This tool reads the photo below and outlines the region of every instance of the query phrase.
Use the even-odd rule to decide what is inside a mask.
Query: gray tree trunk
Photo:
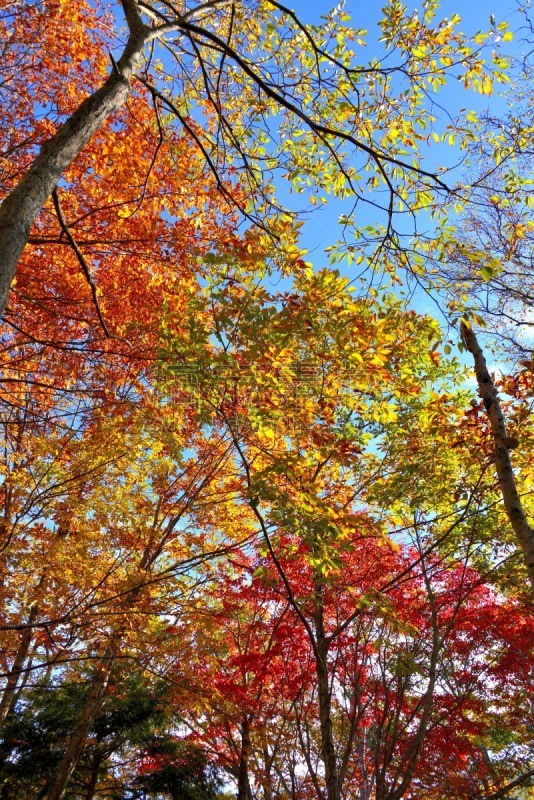
[[[331,716],[331,695],[329,681],[327,655],[328,657],[328,648],[324,628],[322,600],[320,593],[320,587],[316,587],[316,594],[318,604],[315,616],[316,636],[316,660],[315,660],[318,691],[321,738],[321,750],[325,773],[325,778],[328,800],[340,800],[340,787],[335,745],[333,735]]]
[[[88,143],[107,118],[124,104],[130,92],[130,80],[137,68],[149,30],[142,22],[135,0],[121,0],[129,29],[129,37],[123,53],[103,85],[83,101],[76,111],[42,147],[39,154],[21,181],[7,196],[0,207],[0,317],[4,313],[8,300],[9,292],[21,254],[27,243],[32,225],[63,173]]]
[[[509,451],[518,444],[507,436],[506,427],[496,387],[489,373],[484,355],[473,329],[462,322],[461,327],[461,334],[464,344],[473,357],[477,383],[491,426],[495,447],[495,465],[505,509],[516,538],[521,548],[532,588],[534,591],[534,529],[529,525],[516,485]]]

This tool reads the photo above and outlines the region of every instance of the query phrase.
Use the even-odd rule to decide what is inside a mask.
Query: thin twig
[[[78,259],[85,277],[90,287],[96,311],[101,325],[107,338],[115,338],[108,328],[103,316],[98,299],[97,287],[93,280],[86,260],[71,232],[68,226],[63,213],[57,187],[52,190],[52,196],[56,213],[59,223]]]

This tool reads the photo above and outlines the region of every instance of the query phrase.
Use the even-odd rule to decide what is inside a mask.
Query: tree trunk
[[[123,630],[119,629],[113,636],[106,649],[101,659],[101,668],[92,681],[86,701],[67,746],[66,751],[60,763],[54,780],[48,791],[46,800],[62,800],[72,773],[76,767],[84,749],[86,738],[101,707],[102,702],[122,639]],[[138,585],[130,583],[130,587],[123,602],[124,610],[129,610],[135,605],[141,589],[143,578],[141,574]],[[148,548],[142,556],[142,564],[148,560]]]
[[[99,776],[101,764],[103,760],[103,755],[99,752],[95,757],[91,765],[90,775],[84,800],[93,800],[95,794]]]
[[[3,691],[2,701],[0,703],[0,727],[1,727],[12,709],[15,694],[23,667],[26,658],[30,647],[33,635],[33,630],[32,625],[36,618],[38,613],[38,605],[32,605],[28,618],[27,626],[23,631],[21,640],[15,656],[13,664],[9,672],[6,685]]]
[[[87,736],[100,709],[113,667],[122,642],[124,629],[119,627],[111,639],[101,659],[101,667],[93,680],[84,706],[68,743],[66,751],[60,763],[54,780],[48,790],[46,800],[63,800],[69,780],[82,754]],[[161,551],[160,545],[155,546],[152,541],[146,545],[136,573],[125,580],[125,594],[122,605],[126,613],[135,606],[146,580],[148,570]],[[245,731],[243,737],[243,750],[247,755],[247,765],[250,748],[250,740],[245,738]],[[250,800],[250,790],[248,786],[248,771],[247,780],[248,795],[244,796],[244,800]],[[163,543],[167,537],[166,528],[163,534]],[[248,737],[248,720],[246,733]]]
[[[264,768],[265,772],[263,787],[263,800],[273,800],[272,777],[271,778],[274,750],[272,756],[270,753],[267,745],[265,742],[263,749]]]
[[[68,742],[67,748],[62,760],[59,765],[55,778],[47,793],[46,800],[60,800],[64,797],[68,782],[82,754],[86,739],[95,718],[101,706],[103,696],[107,687],[117,652],[119,637],[115,637],[108,646],[102,659],[102,666],[93,680],[83,709],[78,719],[73,732]]]
[[[251,793],[248,774],[248,766],[251,747],[249,718],[245,715],[242,720],[241,733],[241,751],[238,772],[238,787],[237,800],[251,800]]]
[[[42,147],[39,154],[22,180],[7,196],[0,207],[0,317],[4,312],[7,304],[9,291],[20,256],[27,243],[32,225],[63,173],[88,143],[107,118],[124,104],[130,92],[130,79],[135,73],[149,30],[143,25],[135,0],[121,0],[129,29],[129,37],[121,57],[102,86],[83,101],[76,111]]]
[[[529,524],[516,486],[510,454],[510,449],[517,444],[507,436],[506,428],[497,390],[488,370],[482,349],[472,328],[461,322],[461,334],[464,344],[473,357],[478,388],[490,421],[495,447],[495,463],[500,488],[506,512],[511,525],[522,551],[531,585],[534,591],[534,530]]]
[[[321,749],[325,772],[325,778],[328,800],[340,800],[340,789],[336,755],[331,718],[331,697],[327,661],[328,650],[324,628],[322,600],[320,593],[320,587],[316,593],[318,600],[318,604],[315,617],[316,631],[316,672],[318,683],[318,692],[321,738]]]
[[[438,660],[443,644],[443,640],[440,632],[435,595],[431,583],[431,579],[427,571],[425,560],[421,556],[421,566],[428,597],[428,604],[431,616],[432,634],[432,641],[429,664],[427,688],[420,702],[420,717],[419,724],[403,757],[403,764],[404,774],[399,782],[400,775],[396,775],[389,790],[385,778],[383,782],[384,800],[401,800],[409,788],[413,780],[418,759],[426,737],[434,703],[434,696],[437,678]],[[394,750],[392,746],[388,760],[384,759],[384,776]],[[399,735],[404,738],[406,732],[402,731]],[[448,631],[452,629],[452,622],[450,622]]]

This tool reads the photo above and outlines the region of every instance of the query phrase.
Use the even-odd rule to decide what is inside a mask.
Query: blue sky
[[[490,15],[494,17],[496,23],[507,22],[514,34],[514,41],[510,44],[499,44],[502,52],[512,55],[521,52],[521,18],[517,13],[517,4],[512,0],[495,0],[488,2],[481,0],[442,0],[436,15],[436,21],[458,13],[461,18],[460,30],[469,35],[491,28]],[[327,206],[323,208],[306,206],[306,199],[288,195],[286,188],[278,183],[280,197],[293,208],[301,211],[305,206],[311,211],[303,229],[303,244],[310,252],[310,258],[318,268],[328,260],[323,253],[325,247],[339,239],[340,231],[337,221],[340,213],[346,213],[351,205],[330,200]],[[473,109],[479,114],[489,109],[496,114],[503,114],[506,109],[506,102],[498,91],[490,97],[464,90],[462,85],[453,80],[437,98],[454,118],[463,109]],[[381,16],[382,0],[367,0],[366,4],[355,0],[346,0],[344,7],[352,16],[352,24],[356,27],[366,28],[368,44],[357,56],[363,61],[368,59],[378,52],[383,52],[377,44],[377,39],[380,34],[377,23]],[[329,0],[294,0],[289,4],[297,13],[301,21],[311,23],[319,22],[321,14],[327,13],[335,4]],[[453,165],[462,159],[462,153],[444,145],[437,147],[432,144],[427,153],[427,168],[434,169],[437,162]],[[371,209],[358,211],[362,225],[377,222]],[[409,12],[418,10],[421,15],[422,4],[408,0],[406,4]],[[440,112],[436,110],[436,130],[447,123],[444,113],[440,124]]]
[[[469,33],[488,27],[490,14],[495,16],[496,22],[505,21],[512,23],[513,15],[518,6],[513,0],[462,0],[442,0],[439,7],[443,10],[441,16],[449,16],[455,12],[462,17],[464,32]],[[366,0],[365,4],[358,0],[346,0],[344,8],[352,14],[354,24],[359,27],[370,28],[379,19],[381,9],[384,5],[383,0]],[[315,22],[319,21],[319,17],[337,4],[328,0],[294,0],[286,4],[296,11],[303,21]],[[408,10],[417,10],[421,11],[422,3],[411,0],[404,0]]]
[[[457,13],[461,18],[460,30],[470,36],[481,30],[491,29],[490,14],[495,18],[495,23],[506,22],[514,34],[514,41],[509,44],[500,43],[501,52],[510,56],[519,56],[523,47],[521,27],[523,20],[517,12],[518,4],[513,0],[462,0],[442,0],[436,16],[436,21]],[[337,221],[340,213],[347,213],[351,204],[330,200],[326,207],[313,207],[307,205],[307,198],[287,195],[287,189],[278,183],[279,196],[294,209],[310,209],[303,227],[301,245],[309,250],[308,258],[317,269],[326,266],[329,260],[323,249],[339,240],[342,231]],[[507,87],[497,87],[497,91],[490,97],[464,90],[462,83],[453,80],[439,99],[454,118],[462,109],[475,110],[479,115],[488,109],[493,115],[505,115],[508,101],[504,96]],[[345,9],[351,13],[353,26],[368,29],[368,44],[359,57],[363,61],[372,58],[376,40],[380,34],[376,26],[384,4],[383,0],[346,0]],[[288,4],[295,10],[303,22],[314,23],[335,4],[327,0],[293,0]],[[463,154],[458,150],[441,145],[437,148],[432,142],[427,151],[425,166],[432,170],[438,161],[450,165],[460,162]],[[412,305],[417,311],[435,316],[446,326],[438,307],[427,295],[419,291],[413,296]],[[370,207],[360,207],[358,211],[358,225],[362,227],[377,221],[376,214]],[[341,272],[353,279],[359,269],[341,262],[338,266]],[[409,12],[416,9],[421,13],[422,3],[405,0]],[[433,223],[422,215],[419,225],[431,232]],[[435,129],[446,124],[445,114],[440,122],[437,111],[438,121]],[[457,338],[455,331],[449,331],[453,343]],[[462,177],[459,170],[454,177],[458,180]],[[449,183],[455,183],[451,175]]]

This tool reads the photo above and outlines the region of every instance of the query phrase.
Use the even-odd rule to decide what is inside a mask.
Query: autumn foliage
[[[513,452],[513,478],[525,519],[531,518],[532,359],[495,377],[494,393],[507,426],[505,439],[495,440],[485,396],[473,397],[464,360],[451,353],[451,333],[411,298],[412,279],[436,298],[447,297],[452,323],[477,324],[459,271],[445,274],[446,257],[454,252],[473,264],[472,249],[445,225],[448,191],[446,171],[423,162],[435,113],[425,99],[453,78],[485,95],[506,77],[506,58],[485,44],[510,37],[501,23],[470,38],[460,31],[458,15],[440,20],[436,3],[426,1],[420,18],[398,2],[386,3],[379,29],[386,58],[360,65],[365,36],[341,6],[308,27],[278,1],[182,4],[122,0],[119,7],[79,0],[5,4],[0,10],[2,85],[0,253],[19,234],[12,204],[32,202],[31,180],[51,184],[33,210],[9,292],[1,337],[0,578],[0,797],[4,800],[150,800],[401,800],[526,800],[532,790],[532,613],[527,581],[528,550],[519,551],[496,463],[499,446]],[[342,216],[345,240],[329,247],[331,265],[315,267],[307,260],[300,216],[275,196],[284,178],[311,207],[334,197],[374,209],[377,225],[362,226],[356,215]],[[429,207],[442,219],[442,234],[431,242],[414,229],[413,246],[405,245],[405,217]],[[107,90],[116,101],[79,148],[68,138],[92,115]],[[473,144],[478,133],[459,123],[438,136]],[[471,190],[462,185],[452,195],[467,215]],[[500,261],[527,256],[509,248]],[[524,236],[502,223],[515,243]],[[129,46],[136,54],[125,73]]]

